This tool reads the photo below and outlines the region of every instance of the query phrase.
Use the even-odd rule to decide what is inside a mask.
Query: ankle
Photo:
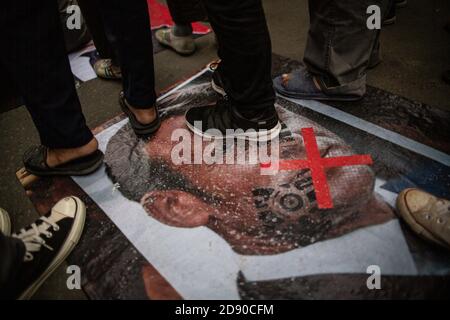
[[[91,139],[87,144],[80,147],[79,148],[79,154],[81,154],[84,156],[88,155],[94,152],[98,149],[98,142],[96,138],[95,137]]]
[[[136,108],[132,106],[125,99],[125,102],[127,106],[135,116],[138,121],[142,124],[148,124],[152,122],[156,119],[156,111],[157,113],[155,106],[151,106],[147,108]]]
[[[94,138],[86,144],[82,146],[74,148],[48,149],[46,162],[49,167],[55,167],[61,164],[86,156],[95,152],[98,148],[98,142],[96,138]]]
[[[192,28],[190,24],[175,24],[175,25],[173,28],[173,35],[180,37],[192,36]]]

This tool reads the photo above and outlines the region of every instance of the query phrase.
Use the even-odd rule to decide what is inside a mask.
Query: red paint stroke
[[[151,30],[158,29],[164,27],[170,27],[174,25],[174,23],[171,17],[170,12],[167,6],[161,3],[156,0],[147,0],[151,24]],[[192,25],[193,29],[193,33],[203,35],[212,32],[210,28],[203,24],[195,21]]]
[[[283,160],[279,162],[279,170],[291,170],[308,169],[310,170],[315,191],[318,207],[322,209],[329,209],[333,208],[328,182],[326,177],[325,168],[336,167],[359,165],[370,165],[374,163],[370,155],[357,155],[337,157],[321,158],[313,128],[303,128],[301,132],[303,136],[307,158],[303,160]],[[261,168],[267,168],[272,165],[267,163],[261,164]]]

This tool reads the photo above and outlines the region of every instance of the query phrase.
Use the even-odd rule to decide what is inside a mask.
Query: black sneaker
[[[41,217],[34,223],[11,236],[23,241],[26,250],[23,263],[19,268],[17,277],[14,287],[14,293],[10,296],[16,296],[20,299],[29,299],[41,285],[66,258],[78,242],[82,233],[85,221],[86,211],[84,203],[79,199],[75,197],[67,197],[58,202],[47,215]]]
[[[194,107],[188,110],[185,116],[186,124],[191,131],[198,135],[211,139],[220,139],[235,138],[253,141],[258,141],[262,142],[272,140],[278,136],[281,130],[281,125],[278,120],[278,116],[275,111],[271,117],[263,119],[246,119],[234,109],[226,99],[221,99],[214,106]]]
[[[211,85],[214,91],[223,96],[227,96],[225,91],[223,82],[219,70],[220,61],[216,61],[211,63],[210,63],[209,67],[211,71],[213,71],[212,79],[211,81]]]
[[[211,85],[214,91],[223,96],[227,95],[224,89],[224,85],[220,74],[219,71],[216,70],[213,74],[212,76]]]

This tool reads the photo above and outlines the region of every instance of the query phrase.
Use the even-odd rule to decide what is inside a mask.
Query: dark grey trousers
[[[327,94],[351,94],[361,96],[365,93],[366,81],[366,70],[373,60],[379,59],[379,30],[369,30],[366,23],[369,16],[366,9],[371,5],[379,5],[382,18],[387,11],[388,0],[309,0],[310,26],[304,57],[304,63],[310,72],[316,75],[322,89]]]

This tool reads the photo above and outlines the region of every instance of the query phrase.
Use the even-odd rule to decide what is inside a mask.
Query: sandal
[[[138,121],[136,117],[127,105],[123,92],[121,92],[119,97],[119,101],[122,111],[126,114],[129,119],[130,124],[136,134],[140,136],[146,136],[151,134],[155,132],[160,128],[161,122],[158,110],[155,105],[156,113],[156,118],[151,123],[147,124],[143,124]]]
[[[310,100],[341,101],[358,101],[363,97],[351,94],[333,93],[326,93],[317,87],[313,76],[305,67],[301,67],[296,70],[288,74],[284,74],[275,78],[273,82],[275,90],[281,95],[290,98]]]
[[[82,157],[54,167],[49,167],[46,161],[47,158],[48,148],[41,145],[39,146],[35,146],[29,149],[23,156],[23,162],[26,170],[30,173],[37,176],[64,176],[68,175],[73,176],[78,176],[87,175],[94,172],[102,165],[104,155],[99,149],[87,156]]]

